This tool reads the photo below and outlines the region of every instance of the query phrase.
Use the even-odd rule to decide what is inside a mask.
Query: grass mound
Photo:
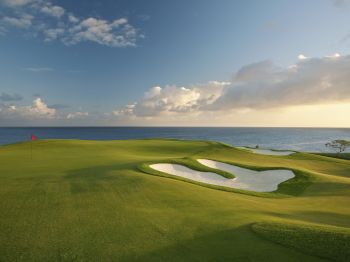
[[[336,261],[350,261],[350,229],[340,227],[308,224],[294,223],[266,222],[252,224],[252,230],[256,233],[264,238],[285,246],[294,248],[307,254]]]

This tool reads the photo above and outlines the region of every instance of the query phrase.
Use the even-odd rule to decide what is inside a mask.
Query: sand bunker
[[[294,177],[295,176],[293,172],[289,170],[271,170],[259,172],[216,161],[203,159],[198,159],[198,162],[209,167],[223,170],[231,173],[235,175],[235,179],[229,179],[212,172],[203,172],[194,170],[181,165],[164,163],[160,164],[153,164],[149,166],[156,170],[169,174],[189,179],[195,181],[214,185],[260,192],[269,192],[277,190],[278,184]]]
[[[296,152],[292,151],[276,151],[268,149],[258,149],[246,147],[236,147],[238,148],[245,149],[253,152],[254,153],[268,155],[274,155],[279,156],[290,155]]]

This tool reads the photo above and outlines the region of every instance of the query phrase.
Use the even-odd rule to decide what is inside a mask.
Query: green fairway
[[[321,155],[301,153],[284,156],[261,155],[215,142],[149,139],[145,140],[103,141],[51,140],[34,141],[32,160],[30,154],[30,142],[14,144],[0,147],[0,261],[328,261],[350,261],[350,161]],[[275,193],[257,193],[232,189],[226,189],[184,181],[150,169],[148,165],[152,163],[178,163],[202,171],[217,171],[196,163],[196,158],[207,158],[257,170],[281,168],[294,170],[296,177],[281,184]],[[220,175],[230,178],[235,175],[217,170]]]

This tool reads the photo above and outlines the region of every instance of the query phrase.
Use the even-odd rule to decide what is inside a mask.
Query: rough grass
[[[326,228],[350,228],[350,161],[310,154],[298,153],[288,156],[270,156],[254,154],[215,142],[201,141],[183,141],[160,139],[142,140],[114,141],[46,140],[33,142],[33,159],[30,159],[30,143],[19,143],[0,147],[0,261],[323,261],[318,254],[308,253],[289,245],[283,245],[252,232],[250,224],[274,221],[292,221],[305,224],[317,224]],[[296,178],[281,184],[277,192],[264,194],[241,191],[225,191],[218,188],[209,188],[178,180],[148,174],[140,170],[150,163],[164,162],[179,163],[204,171],[210,171],[193,160],[199,158],[208,158],[259,170],[274,168],[284,168],[299,172]],[[341,237],[329,244],[334,252],[343,253]],[[298,241],[300,246],[309,245],[307,238],[300,237]],[[333,256],[332,260],[339,260],[339,256]],[[221,172],[223,176],[235,175]]]

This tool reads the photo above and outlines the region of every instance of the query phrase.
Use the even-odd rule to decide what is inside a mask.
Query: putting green
[[[350,161],[312,154],[298,153],[286,156],[275,156],[255,154],[246,150],[236,149],[216,142],[163,140],[89,141],[65,140],[43,140],[33,142],[33,159],[30,158],[30,143],[20,143],[0,147],[0,261],[307,261],[349,261],[350,240]],[[255,193],[233,189],[222,190],[183,179],[175,179],[163,173],[152,170],[149,165],[153,163],[171,163],[180,164],[201,171],[215,172],[229,178],[235,175],[203,166],[195,160],[202,158],[216,160],[255,170],[288,169],[293,171],[296,177],[281,184],[275,193]]]

